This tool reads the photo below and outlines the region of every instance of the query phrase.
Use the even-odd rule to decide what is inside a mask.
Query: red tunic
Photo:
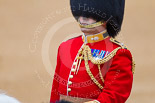
[[[77,54],[79,50],[83,43],[81,35],[77,37],[62,43],[59,47],[58,51],[57,60],[57,64],[53,81],[51,96],[50,101],[52,103],[54,103],[60,99],[60,94],[71,96],[73,97],[88,98],[97,100],[102,103],[123,103],[126,101],[130,94],[132,86],[133,79],[132,66],[132,56],[129,50],[125,49],[119,49],[114,57],[107,62],[101,65],[101,69],[104,80],[106,81],[102,82],[100,76],[99,78],[99,73],[97,65],[94,64],[89,61],[89,65],[90,69],[94,76],[104,88],[100,89],[90,78],[90,77],[86,71],[84,60],[82,60],[78,74],[74,74],[71,70],[72,65]],[[92,52],[94,52],[93,49],[101,51],[99,52],[104,51],[108,54],[108,53],[113,51],[116,48],[121,46],[110,41],[110,37],[107,38],[98,42],[90,43],[86,44],[92,49]],[[70,80],[72,83],[71,85],[67,85]]]

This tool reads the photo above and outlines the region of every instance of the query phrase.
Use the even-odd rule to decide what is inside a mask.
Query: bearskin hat
[[[72,13],[77,21],[80,16],[87,17],[87,18],[90,17],[98,21],[104,20],[104,21],[108,23],[106,24],[107,30],[109,34],[111,37],[115,37],[121,29],[121,27],[123,19],[124,14],[125,0],[70,0],[71,9]]]

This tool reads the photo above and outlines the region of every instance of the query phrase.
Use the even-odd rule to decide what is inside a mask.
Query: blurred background
[[[52,82],[56,61],[57,48],[61,42],[71,37],[81,34],[78,24],[76,23],[71,14],[70,9],[69,0],[0,0],[0,90],[5,93],[16,98],[23,103],[49,103]],[[154,46],[155,42],[155,33],[154,29],[155,21],[155,0],[126,0],[126,4],[125,15],[122,30],[119,35],[118,38],[120,41],[126,44],[132,53],[136,62],[136,70],[134,76],[134,82],[132,92],[130,97],[126,103],[155,103],[155,79],[155,50]]]

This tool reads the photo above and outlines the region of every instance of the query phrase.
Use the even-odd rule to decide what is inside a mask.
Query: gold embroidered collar
[[[97,34],[89,35],[86,36],[84,33],[82,37],[84,43],[93,43],[101,41],[107,38],[108,36],[109,38],[109,33],[108,35],[107,30],[104,30],[104,31]]]

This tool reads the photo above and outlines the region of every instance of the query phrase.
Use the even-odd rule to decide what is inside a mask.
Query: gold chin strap
[[[94,28],[100,26],[104,24],[104,20],[101,21],[87,25],[84,25],[79,22],[79,26],[82,28],[88,28],[89,29]]]

